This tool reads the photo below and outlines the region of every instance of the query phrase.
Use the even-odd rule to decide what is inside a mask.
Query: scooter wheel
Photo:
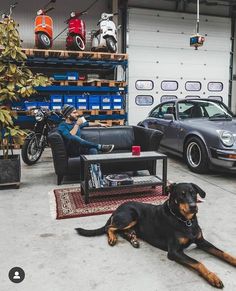
[[[83,40],[80,36],[74,36],[73,39],[73,45],[75,49],[83,51],[85,50],[85,44]]]
[[[115,41],[112,37],[108,37],[106,40],[106,44],[109,52],[114,53],[118,52],[117,51],[117,46]]]
[[[36,43],[37,48],[42,49],[50,49],[52,45],[52,41],[48,36],[47,34],[43,33],[38,33],[37,36],[37,45]]]

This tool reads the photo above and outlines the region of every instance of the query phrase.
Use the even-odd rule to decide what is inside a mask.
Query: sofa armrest
[[[68,167],[68,158],[65,146],[64,141],[62,137],[58,131],[53,131],[49,133],[48,137],[49,145],[50,143],[53,158],[54,168],[57,175],[62,175],[67,171]]]
[[[141,147],[141,151],[157,151],[159,147],[163,134],[161,131],[153,129],[146,128],[139,126],[133,126],[135,141],[135,145],[140,145]]]

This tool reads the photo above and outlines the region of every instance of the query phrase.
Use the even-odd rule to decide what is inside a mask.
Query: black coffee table
[[[143,186],[141,187],[151,186],[162,185],[162,193],[164,194],[165,187],[167,182],[167,156],[161,153],[153,151],[148,151],[144,152],[141,152],[139,156],[135,156],[130,153],[111,153],[107,154],[87,155],[81,155],[82,166],[83,180],[81,183],[81,191],[85,198],[85,204],[89,203],[89,194],[92,192],[105,192],[115,188],[119,189],[123,188],[127,188],[127,192],[129,192],[130,187],[136,187]],[[135,160],[142,161],[152,161],[152,167],[151,171],[150,176],[142,176],[145,178],[141,178],[142,181],[137,181],[130,185],[125,185],[115,186],[109,187],[109,186],[98,188],[93,188],[89,186],[90,173],[89,169],[91,164],[103,164],[117,162],[130,162]],[[162,160],[162,177],[157,176],[156,171],[156,160]]]

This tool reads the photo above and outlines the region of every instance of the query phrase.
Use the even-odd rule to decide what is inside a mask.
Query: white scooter
[[[92,38],[92,43],[91,50],[94,51],[107,51],[112,53],[116,53],[117,51],[117,29],[115,24],[112,20],[112,17],[117,14],[111,14],[103,13],[101,14],[101,18],[99,21],[97,25],[98,25],[100,29],[93,33]]]

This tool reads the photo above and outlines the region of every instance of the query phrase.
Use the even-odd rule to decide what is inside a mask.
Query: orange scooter
[[[35,36],[35,47],[41,49],[49,49],[52,47],[53,33],[53,21],[51,17],[47,15],[48,12],[54,9],[54,7],[52,7],[48,8],[49,5],[56,2],[56,0],[50,0],[43,8],[43,9],[38,10],[37,15],[35,19],[35,30],[34,28]]]

